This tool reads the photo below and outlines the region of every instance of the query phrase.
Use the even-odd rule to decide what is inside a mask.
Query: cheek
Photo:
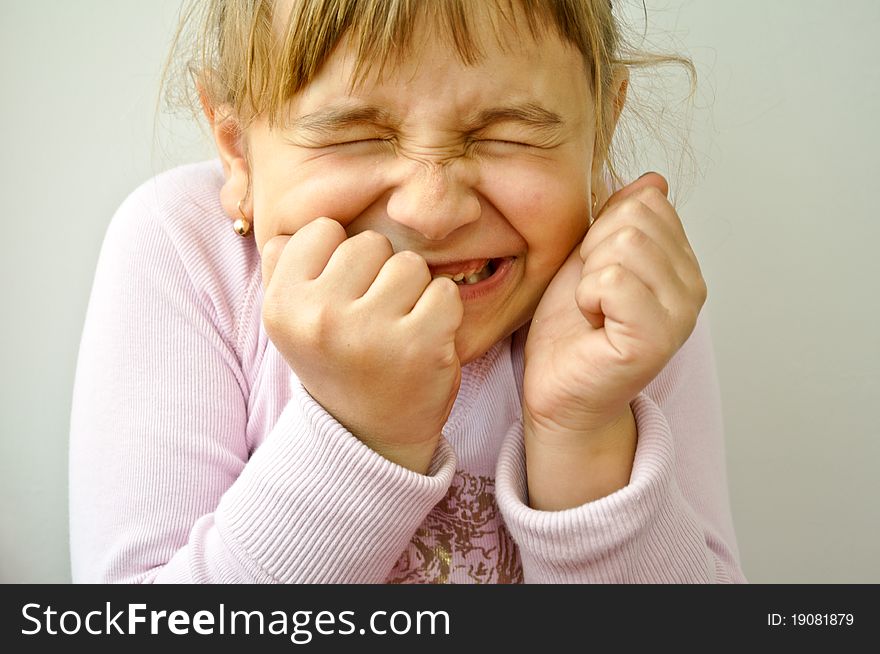
[[[588,193],[585,183],[586,175],[559,175],[560,167],[546,173],[534,169],[519,175],[510,174],[496,177],[495,191],[490,199],[526,243],[526,274],[533,277],[550,279],[572,250],[585,237],[589,218],[589,207],[585,199]]]
[[[318,217],[329,217],[346,225],[366,209],[382,193],[381,184],[376,177],[374,167],[360,163],[332,162],[328,161],[299,162],[281,170],[265,171],[255,177],[253,183],[255,229],[258,235],[264,235],[266,240],[277,234],[291,234]]]

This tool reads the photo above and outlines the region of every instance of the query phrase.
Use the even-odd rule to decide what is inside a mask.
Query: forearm
[[[636,449],[637,435],[636,424],[631,410],[628,406],[621,418],[600,433],[568,433],[552,432],[535,425],[526,417],[524,421],[524,438],[529,499],[529,506],[535,510],[554,511],[568,509],[602,498],[629,484]]]
[[[618,482],[624,486],[606,496],[563,511],[540,510],[538,463],[534,449],[539,444],[532,433],[527,471],[525,421],[513,425],[500,451],[496,479],[496,497],[504,522],[519,549],[525,583],[693,583],[745,581],[738,558],[726,486],[723,431],[717,378],[708,327],[702,318],[691,337],[659,375],[629,403],[637,428],[636,450],[629,475]],[[615,483],[595,494],[611,491]],[[590,468],[583,475],[593,475]]]

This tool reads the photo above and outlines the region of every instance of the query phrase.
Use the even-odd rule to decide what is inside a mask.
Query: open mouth
[[[445,277],[450,279],[459,285],[471,285],[476,284],[492,276],[496,272],[498,259],[486,259],[478,262],[462,262],[459,264],[452,264],[441,266],[432,267],[431,273],[434,278],[441,277]]]

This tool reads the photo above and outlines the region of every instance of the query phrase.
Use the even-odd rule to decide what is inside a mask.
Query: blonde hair
[[[380,73],[387,64],[402,60],[412,47],[412,37],[419,22],[428,19],[436,32],[446,37],[464,64],[478,62],[483,53],[472,26],[475,11],[486,10],[499,40],[523,27],[517,17],[524,18],[529,33],[536,38],[550,29],[581,53],[596,108],[594,125],[597,149],[616,183],[622,182],[612,154],[612,133],[616,113],[614,84],[618,65],[633,68],[675,63],[687,70],[692,95],[696,76],[691,60],[680,56],[645,53],[627,45],[610,0],[429,0],[292,0],[289,19],[275,14],[277,0],[188,0],[181,12],[181,18],[163,75],[162,88],[173,73],[186,82],[185,87],[168,87],[167,99],[173,104],[183,104],[197,113],[202,102],[211,107],[227,106],[243,132],[258,117],[266,117],[271,127],[280,123],[286,102],[311,82],[342,38],[350,38],[357,56],[352,84],[358,84],[371,71]]]

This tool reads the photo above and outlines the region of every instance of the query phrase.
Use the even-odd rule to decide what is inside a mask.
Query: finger
[[[673,306],[677,298],[686,295],[686,288],[667,250],[661,247],[644,231],[632,225],[627,225],[610,235],[596,246],[588,255],[581,271],[582,277],[615,264],[619,264],[631,272],[642,281],[664,306]]]
[[[265,243],[262,248],[261,254],[262,278],[264,291],[271,279],[280,257],[291,237],[290,235],[277,235]]]
[[[667,252],[680,276],[684,277],[688,269],[698,267],[697,261],[677,213],[655,187],[648,187],[618,202],[610,209],[603,212],[602,220],[596,222],[588,232],[581,244],[579,252],[585,261],[593,250],[603,241],[622,229],[632,226],[645,233],[662,249]]]
[[[607,209],[614,206],[621,201],[647,188],[653,188],[660,191],[664,197],[667,197],[669,189],[667,180],[661,175],[655,172],[648,172],[637,179],[628,185],[620,189],[610,196],[603,206],[599,214],[600,216]]]
[[[598,231],[596,224],[603,215],[618,206],[626,200],[636,198],[659,213],[661,210],[660,203],[668,203],[667,197],[669,189],[667,180],[657,172],[649,172],[644,174],[631,183],[612,194],[601,207],[592,223],[589,231]],[[608,222],[607,218],[602,222]]]
[[[461,325],[464,313],[464,308],[458,287],[452,280],[444,277],[438,277],[430,282],[409,314],[408,319],[417,323],[423,331],[438,338],[454,338],[455,334]]]
[[[653,240],[660,248],[669,252],[672,257],[684,248],[679,239],[679,230],[669,225],[670,220],[677,220],[677,216],[664,218],[638,199],[633,198],[619,203],[611,210],[603,215],[603,219],[593,225],[581,243],[579,252],[584,260],[603,242],[624,230],[635,228]],[[687,242],[681,229],[682,238]]]
[[[378,272],[372,285],[364,295],[363,300],[399,316],[410,313],[432,280],[428,266],[423,257],[412,251],[400,251],[387,260]]]
[[[345,230],[339,223],[331,219],[323,217],[306,224],[290,237],[277,259],[273,269],[268,271],[264,269],[264,288],[268,286],[270,279],[276,277],[282,270],[285,283],[297,283],[318,278],[335,250],[346,238]],[[264,259],[264,267],[272,264]]]
[[[326,265],[320,279],[329,288],[341,298],[356,299],[364,295],[372,285],[383,265],[394,254],[392,245],[387,237],[375,231],[367,230],[347,239],[336,248]]]
[[[606,331],[613,330],[618,339],[623,341],[616,344],[620,346],[648,337],[661,335],[668,324],[668,314],[651,290],[631,271],[618,264],[614,264],[588,274],[582,279],[576,291],[576,301],[581,312],[594,328],[604,327]]]

